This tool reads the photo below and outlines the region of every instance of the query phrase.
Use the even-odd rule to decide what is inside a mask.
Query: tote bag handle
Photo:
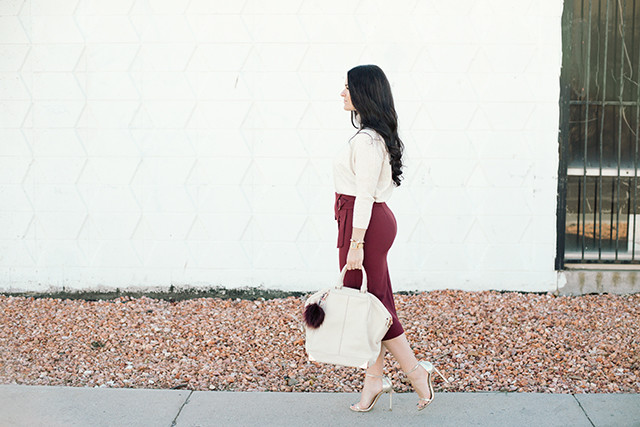
[[[362,283],[360,288],[360,292],[362,293],[366,293],[368,292],[367,279],[366,270],[365,272],[364,266],[361,271],[362,271]],[[348,272],[346,265],[345,266],[342,270],[339,276],[338,282],[336,286],[336,289],[341,289],[343,286],[344,278],[346,274],[347,270]]]

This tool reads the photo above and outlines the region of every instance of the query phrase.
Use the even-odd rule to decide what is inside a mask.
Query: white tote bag
[[[382,339],[392,324],[392,317],[388,310],[377,297],[367,291],[367,277],[364,268],[362,272],[363,281],[360,290],[342,286],[346,272],[346,266],[340,273],[338,282],[335,287],[317,292],[306,301],[305,306],[316,303],[324,310],[324,319],[321,325],[315,329],[306,324],[306,350],[310,360],[320,362],[346,366],[366,368],[376,361],[380,352]]]

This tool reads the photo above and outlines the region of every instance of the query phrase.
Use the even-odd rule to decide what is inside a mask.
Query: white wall
[[[559,76],[561,61],[561,0],[372,1],[304,0],[250,1],[175,0],[18,0],[0,2],[0,291],[188,285],[263,286],[276,289],[312,290],[334,281],[337,265],[331,164],[334,154],[353,132],[339,95],[349,67],[372,62],[384,68],[392,84],[406,151],[406,178],[389,203],[399,222],[399,233],[389,258],[395,290],[457,288],[474,289],[548,290],[556,286],[555,255]]]

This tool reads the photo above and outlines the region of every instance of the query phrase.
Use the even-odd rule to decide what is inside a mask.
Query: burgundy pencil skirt
[[[375,295],[385,306],[391,314],[393,319],[392,325],[382,340],[389,340],[402,334],[404,330],[397,316],[387,262],[387,254],[396,236],[397,228],[395,217],[386,203],[373,203],[371,218],[364,238],[365,244],[363,265],[367,273],[368,283],[368,291]],[[352,232],[353,206],[354,208],[355,197],[336,193],[335,212],[335,217],[338,223],[338,237],[337,246],[339,250],[339,264],[341,270],[345,266]],[[362,270],[350,270],[345,274],[344,285],[353,288],[360,288],[362,279]]]

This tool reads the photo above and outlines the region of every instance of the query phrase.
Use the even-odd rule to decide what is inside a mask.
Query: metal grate
[[[640,181],[638,177],[640,135],[640,0],[566,0],[564,5],[563,24],[563,65],[561,78],[560,159],[558,205],[558,250],[555,268],[561,269],[568,263],[640,263],[640,230],[636,224],[640,221],[640,207],[638,201]]]

